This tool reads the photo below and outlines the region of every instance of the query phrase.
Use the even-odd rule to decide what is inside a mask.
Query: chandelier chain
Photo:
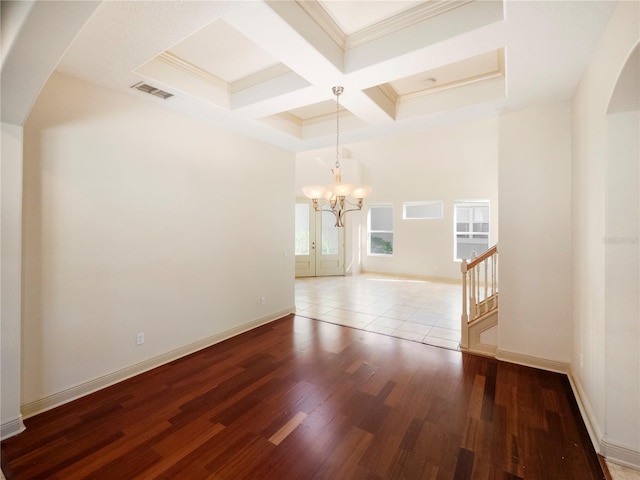
[[[340,131],[340,123],[339,112],[340,108],[339,97],[341,93],[341,89],[335,88],[334,86],[334,92],[336,96],[336,169],[340,168],[339,157],[339,153]]]

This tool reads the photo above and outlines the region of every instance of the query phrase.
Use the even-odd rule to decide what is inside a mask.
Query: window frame
[[[393,227],[394,219],[394,209],[392,203],[383,203],[379,204],[374,204],[369,206],[367,217],[367,256],[378,257],[392,257],[395,251],[394,244],[394,225]],[[392,223],[392,230],[371,230],[371,216],[372,210],[377,208],[390,208],[392,216],[391,215]],[[391,233],[391,253],[381,253],[371,252],[371,237],[372,233]]]
[[[491,208],[489,200],[463,200],[463,201],[454,201],[453,222],[453,258],[455,262],[462,262],[462,258],[458,258],[458,235],[468,234],[470,239],[475,238],[487,238],[487,248],[489,248],[491,244],[490,238],[491,232]],[[473,210],[468,224],[469,226],[469,231],[458,231],[458,208],[488,208],[488,217],[487,222],[481,222],[488,224],[488,230],[485,232],[473,230],[474,218]],[[482,253],[482,251],[476,252],[478,255]],[[471,260],[469,257],[467,260]]]

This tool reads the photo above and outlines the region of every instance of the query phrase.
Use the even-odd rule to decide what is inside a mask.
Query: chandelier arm
[[[344,227],[343,217],[344,217],[346,213],[353,211],[361,211],[361,208],[356,208],[354,209],[342,209],[336,212],[334,212],[336,216],[336,222],[335,226],[338,227]]]
[[[333,207],[329,210],[319,210],[317,211],[324,212],[329,212],[331,213],[335,216],[336,220],[335,227],[339,227],[343,226],[342,217],[342,210],[337,210]]]
[[[332,207],[328,210],[320,208],[322,206],[331,204],[328,202],[318,202],[318,208],[314,209],[318,212],[329,212],[335,215],[342,215],[352,211],[359,211],[363,208],[361,205],[348,202],[348,203],[356,208],[347,209],[341,208]]]
[[[358,202],[356,203],[352,202],[345,198],[345,202],[350,205],[352,206],[359,207],[356,209],[361,209],[362,204],[362,200],[358,200]]]
[[[355,208],[351,209],[348,209],[339,211],[338,213],[340,216],[344,216],[346,213],[354,211],[361,211],[361,208]]]

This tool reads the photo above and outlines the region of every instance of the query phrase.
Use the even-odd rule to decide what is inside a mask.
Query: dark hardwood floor
[[[600,479],[604,477],[565,376],[300,317],[289,316],[25,421],[27,431],[2,443],[2,452],[14,479],[250,479],[544,479]]]

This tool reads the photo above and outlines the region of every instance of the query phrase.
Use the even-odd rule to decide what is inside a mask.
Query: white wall
[[[423,132],[345,144],[354,160],[362,166],[362,183],[373,186],[373,192],[365,201],[365,207],[361,213],[361,268],[365,271],[390,274],[398,274],[461,280],[460,263],[453,260],[453,205],[456,200],[489,200],[491,207],[491,222],[490,245],[498,241],[498,121],[495,118],[440,127]],[[390,257],[366,256],[367,205],[379,203],[394,204],[394,255]],[[402,204],[406,201],[425,201],[444,200],[444,218],[440,220],[402,220]],[[298,154],[296,175],[298,183],[310,182],[317,167],[317,151],[312,154]],[[352,241],[357,241],[358,236],[352,236]]]
[[[237,331],[252,322],[293,310],[294,270],[293,255],[294,155],[284,150],[189,119],[160,107],[160,99],[122,95],[58,74],[49,79],[24,128],[24,195],[23,334],[22,403],[29,404],[224,332]],[[137,332],[145,332],[145,345],[135,346]]]
[[[637,169],[637,146],[633,147],[633,138],[637,142],[638,132],[626,134],[618,130],[624,125],[633,130],[633,123],[620,122],[606,114],[618,77],[628,57],[640,39],[640,4],[636,2],[620,2],[578,87],[572,103],[573,183],[573,350],[571,373],[579,393],[598,451],[610,459],[640,467],[640,422],[638,418],[640,371],[638,324],[637,297],[616,288],[619,275],[630,281],[638,270],[637,260],[629,254],[625,270],[616,265],[619,254],[626,256],[621,250],[633,250],[634,246],[608,242],[608,237],[629,236],[618,228],[622,225],[612,216],[616,210],[607,208],[621,194],[637,195],[637,182],[618,182],[613,175],[632,175]],[[622,137],[611,136],[614,130]]]
[[[16,434],[23,430],[22,418],[20,410],[21,304],[22,195],[22,149],[23,127],[2,123],[1,149],[1,232],[0,241],[1,245],[0,312],[2,331],[0,357],[0,372],[2,383],[0,391],[0,423],[2,427],[0,433],[2,438]]]
[[[570,361],[571,339],[571,129],[570,107],[568,103],[513,112],[500,117],[500,158],[499,162],[500,216],[500,312],[498,357],[508,359],[515,353],[521,358],[543,359],[549,362],[548,367],[566,370]]]

